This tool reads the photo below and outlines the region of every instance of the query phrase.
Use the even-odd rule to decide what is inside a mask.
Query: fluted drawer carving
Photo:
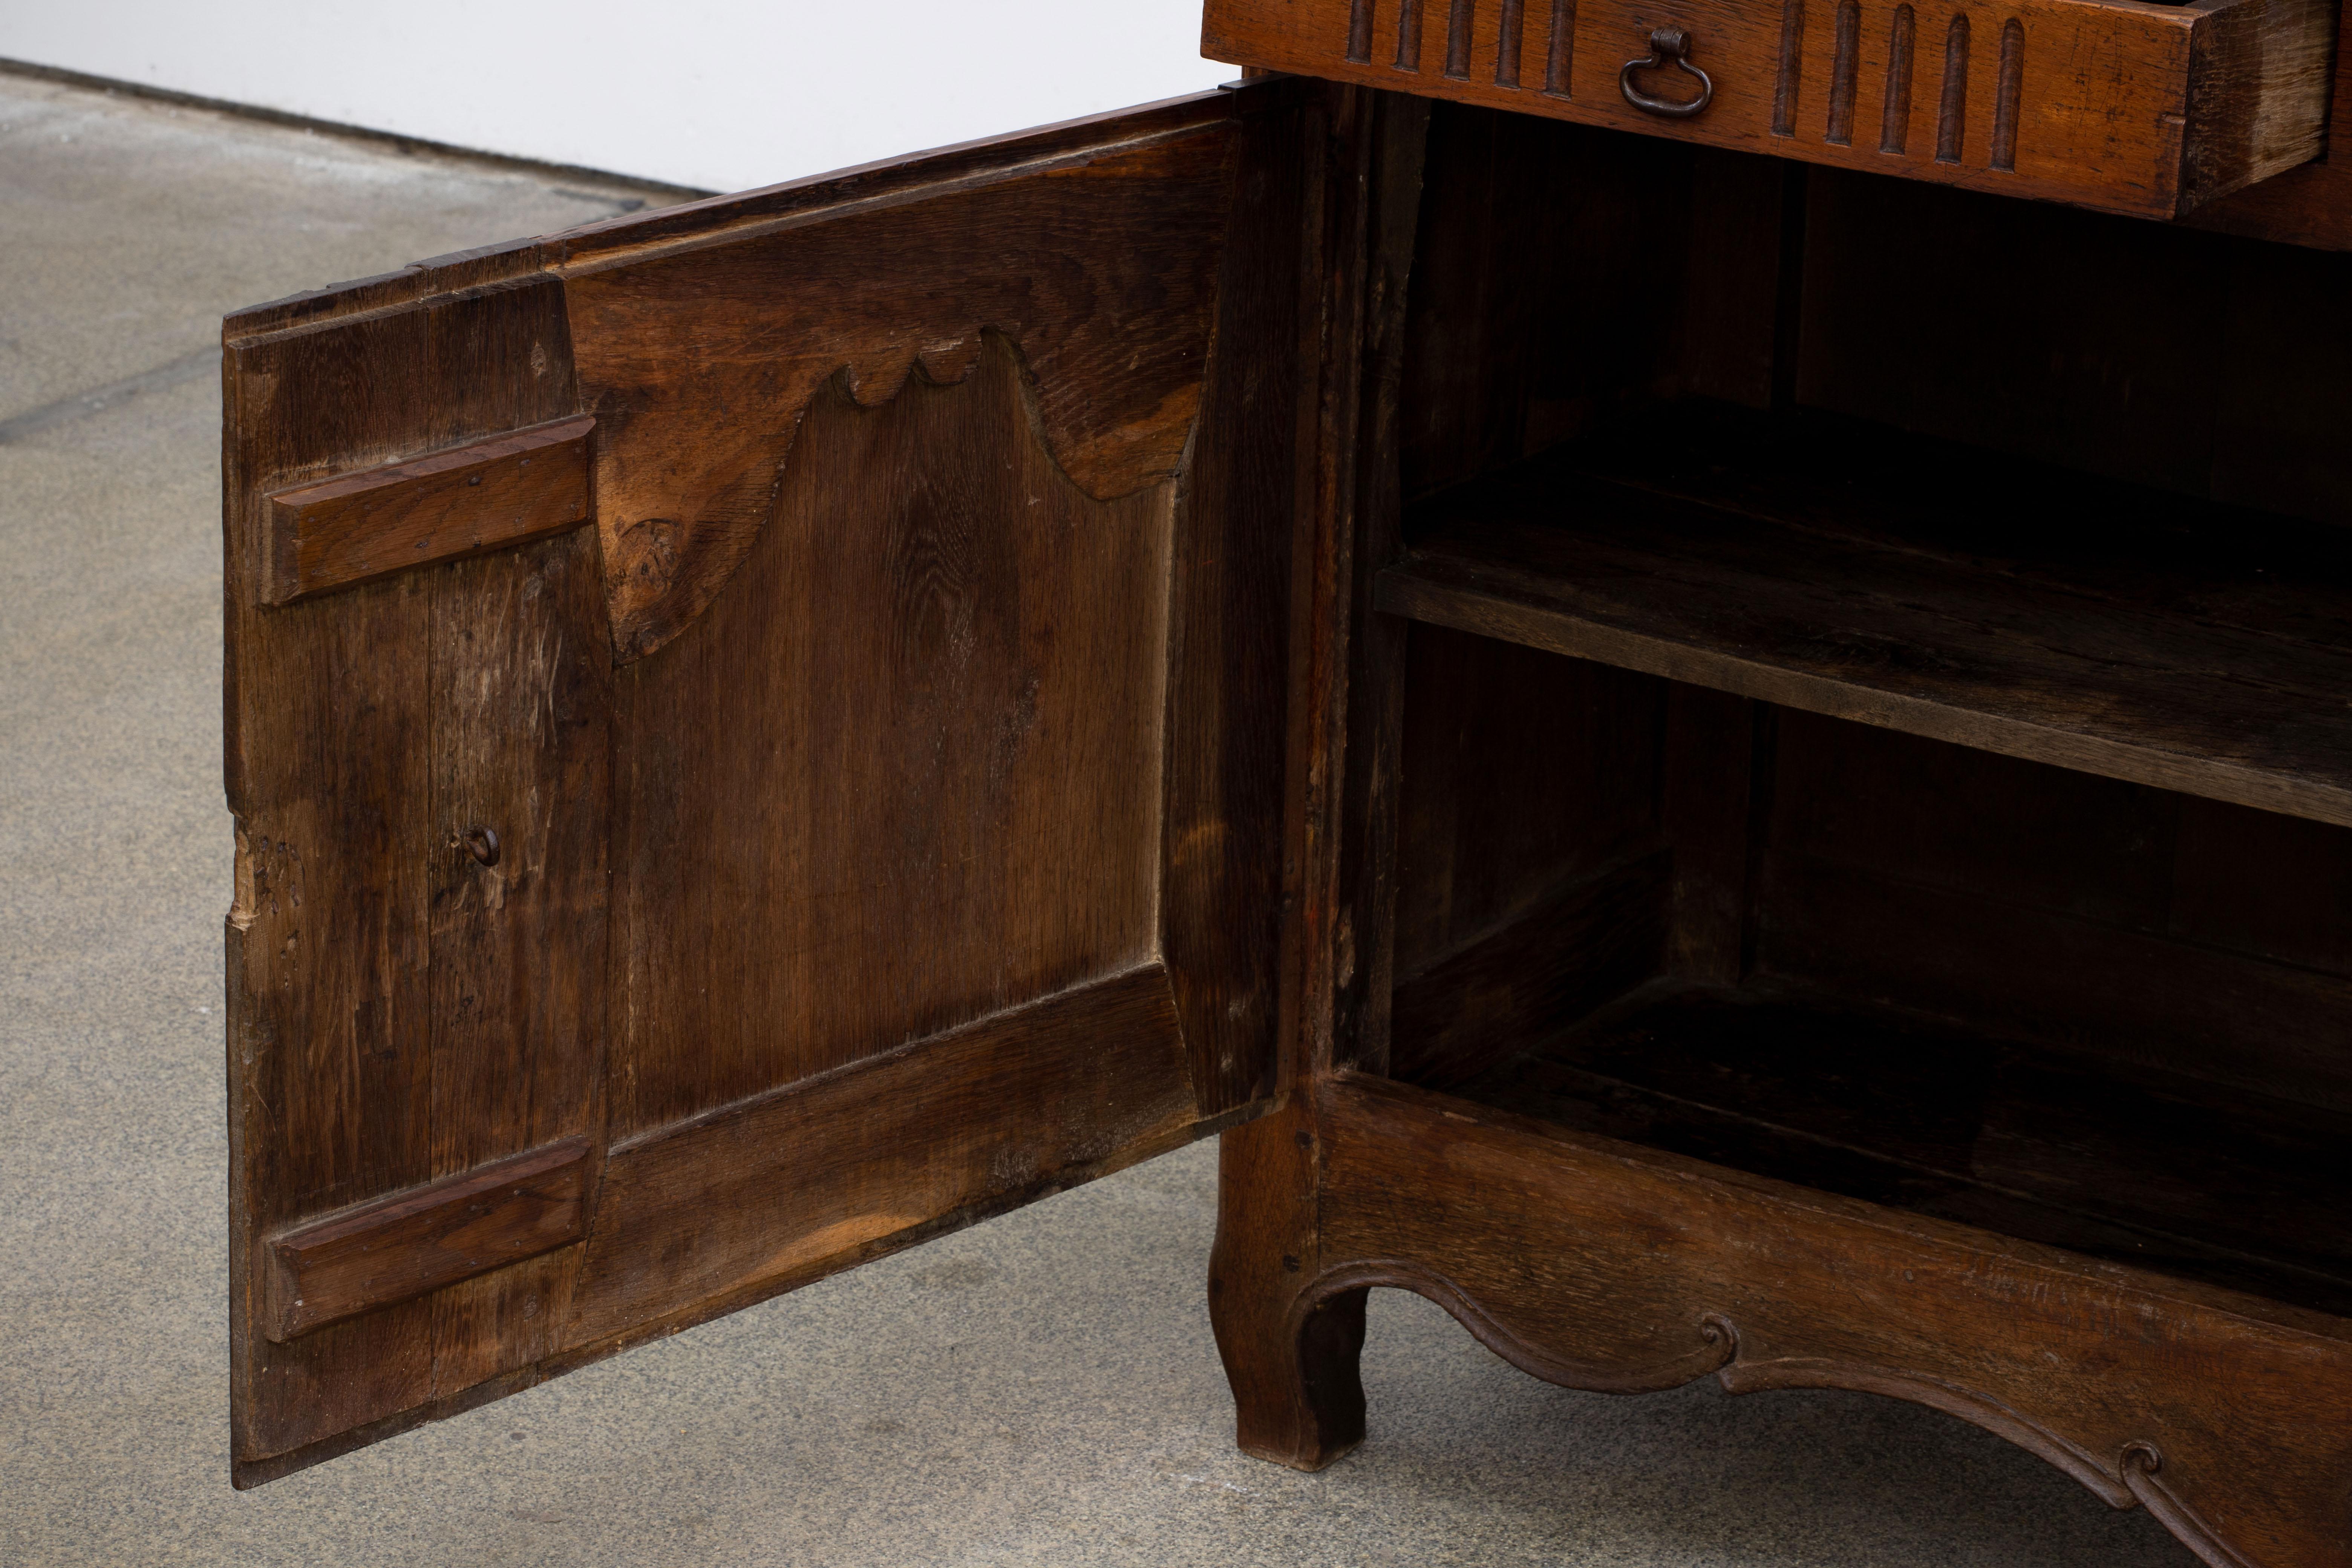
[[[2326,0],[2202,0],[2169,6],[2128,0],[1785,0],[1774,6],[1725,0],[1208,0],[1203,48],[1219,58],[1811,161],[2163,217],[2313,158],[2321,149],[2335,7]],[[1691,64],[1706,71],[1714,89],[1705,111],[1675,120],[1635,105],[1618,79],[1661,26],[1689,34]]]

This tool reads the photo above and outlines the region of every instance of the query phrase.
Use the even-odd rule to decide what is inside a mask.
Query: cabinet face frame
[[[1075,1184],[1267,1110],[1281,998],[1293,518],[1310,425],[1294,374],[1313,337],[1315,93],[1272,81],[593,226],[243,311],[225,323],[227,785],[239,848],[228,931],[233,1478],[248,1487]]]

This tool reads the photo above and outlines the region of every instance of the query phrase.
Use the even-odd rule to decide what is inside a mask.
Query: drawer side
[[[2324,152],[2335,51],[2336,9],[2334,0],[2250,0],[2217,8],[2200,20],[2193,39],[2187,145],[2181,185],[2183,210],[2310,161]]]

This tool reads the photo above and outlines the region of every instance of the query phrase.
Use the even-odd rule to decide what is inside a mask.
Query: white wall
[[[1198,58],[1200,0],[672,0],[666,5],[603,0],[0,0],[0,56],[469,147],[728,191],[1212,87],[1239,72]]]

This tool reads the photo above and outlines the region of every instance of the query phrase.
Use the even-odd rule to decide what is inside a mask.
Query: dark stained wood
[[[2352,834],[2328,826],[2202,800],[2182,799],[2174,826],[2172,876],[2163,930],[2182,940],[2331,974],[2352,977]]]
[[[1221,1142],[1219,1215],[1208,1279],[1211,1322],[1236,1405],[1236,1439],[1246,1453],[1311,1468],[1352,1447],[1363,1436],[1363,1402],[1355,1351],[1361,1343],[1361,1300],[1336,1304],[1307,1335],[1291,1331],[1288,1316],[1298,1284],[1315,1266],[1320,1159],[1315,1098],[1336,1054],[1340,1014],[1357,987],[1352,921],[1340,896],[1347,855],[1340,829],[1349,808],[1341,765],[1349,717],[1350,641],[1362,596],[1349,564],[1354,552],[1364,395],[1364,331],[1375,265],[1397,266],[1393,254],[1375,262],[1369,240],[1420,173],[1419,148],[1396,148],[1376,94],[1343,88],[1310,99],[1301,116],[1306,161],[1301,195],[1308,324],[1315,353],[1305,367],[1309,439],[1301,442],[1301,500],[1295,516],[1286,762],[1285,889],[1293,914],[1284,922],[1276,1088],[1286,1098],[1272,1114],[1228,1131]]]
[[[2262,239],[2341,251],[2352,249],[2352,53],[2337,47],[2326,149],[2318,159],[2202,206],[2187,219],[2196,226]],[[2340,40],[2345,12],[2337,7],[2337,33]]]
[[[1978,194],[2021,194],[2163,216],[2314,151],[2326,0],[2053,1],[1930,16],[1839,5],[1686,16],[1721,101],[1675,125],[1623,108],[1613,78],[1657,20],[1615,5],[1211,0],[1213,52],[1242,24],[1341,84],[1284,79],[472,253],[234,317],[227,331],[228,776],[240,853],[230,928],[234,1477],[250,1486],[1223,1129],[1210,1312],[1248,1452],[1312,1469],[1362,1438],[1365,1293],[1420,1289],[1528,1371],[1585,1388],[1837,1386],[1924,1401],[2021,1442],[2118,1507],[2145,1506],[2216,1568],[2344,1568],[2352,1513],[2352,1258],[2341,1233],[2352,965],[2352,761],[2347,258]],[[551,429],[593,530],[546,505],[495,537],[465,510],[526,471],[495,445]],[[2274,203],[2252,227],[2325,245],[2330,216]],[[419,568],[380,574],[388,500]]]
[[[1389,1069],[1395,1077],[1446,1089],[1475,1077],[1545,1032],[1564,1027],[1660,971],[1674,890],[1673,858],[1662,849],[1564,889],[1488,935],[1399,983],[1393,1005]]]
[[[597,1220],[562,1341],[572,1349],[635,1342],[734,1309],[1165,1151],[1196,1136],[1199,1119],[1165,969],[1150,963],[636,1138],[617,1142],[606,1163]]]
[[[1795,432],[1776,444],[1819,453],[1816,468],[1791,461],[1787,483],[1748,486],[1664,473],[1633,484],[1594,475],[1573,451],[1426,504],[1412,559],[1383,575],[1381,604],[1391,612],[1805,710],[2325,821],[2352,824],[2352,726],[2331,694],[2352,683],[2352,661],[2316,616],[2320,586],[2342,580],[2352,559],[2342,543],[2241,512],[2171,508],[2174,549],[2221,574],[2254,558],[2314,607],[2314,623],[2237,626],[2179,607],[2177,575],[2060,533],[2048,558],[2037,559],[2032,520],[2067,515],[2041,496],[2000,543],[2005,561],[1939,538],[1959,487],[1922,491],[1889,469],[1856,475],[1831,440],[1809,447]],[[2112,492],[2084,507],[2095,518],[2152,510],[2156,499]],[[1973,458],[1985,489],[2016,489],[2039,476],[1990,474]],[[1595,441],[1606,474],[1623,441]]]
[[[242,850],[231,928],[236,1479],[256,1484],[1265,1110],[1279,1003],[1291,535],[1277,526],[1312,475],[1304,397],[1280,347],[1317,340],[1300,262],[1307,93],[1281,81],[921,161],[611,230],[463,257],[232,320],[229,330],[230,785]],[[553,532],[273,607],[268,497],[593,415],[598,528]],[[582,1241],[445,1280],[278,1342],[264,1333],[265,1237],[575,1138]],[[748,521],[718,566],[696,545],[655,639],[614,637],[617,520],[641,505],[657,517]],[[749,511],[710,510],[710,477],[756,448],[772,467]],[[731,279],[760,310],[730,350],[698,314]]]
[[[509,241],[418,261],[398,270],[286,297],[234,312],[223,323],[229,335],[250,338],[417,303],[440,294],[530,282],[551,267],[568,262],[797,219],[854,201],[892,201],[951,187],[971,178],[993,179],[1013,165],[1054,162],[1113,142],[1135,141],[1225,121],[1237,111],[1231,94],[1213,92],[1181,97],[811,175],[789,182],[604,219],[551,236]],[[1252,89],[1256,100],[1296,101],[1299,86],[1277,81]]]
[[[1111,501],[1173,478],[1197,416],[1233,182],[1237,132],[1223,121],[1133,141],[1120,140],[887,201],[849,205],[825,220],[740,225],[567,263],[562,268],[586,402],[600,416],[596,479],[617,653],[625,662],[657,650],[709,607],[769,524],[803,414],[821,386],[835,379],[863,407],[891,402],[917,372],[933,384],[962,381],[992,332],[1016,345],[1036,389],[1040,426],[1055,460],[1087,496]]]
[[[2352,1338],[2342,1320],[1593,1136],[1371,1078],[1348,1075],[1324,1087],[1318,1258],[1287,1293],[1293,1327],[1303,1327],[1317,1306],[1377,1285],[1413,1289],[1442,1304],[1492,1349],[1533,1374],[1572,1386],[1621,1393],[1667,1388],[1711,1373],[1732,1393],[1794,1386],[1848,1388],[1916,1401],[1975,1422],[2056,1464],[2114,1507],[2147,1506],[2209,1563],[2331,1568],[2352,1536],[2352,1500],[2340,1482],[2352,1460]]]
[[[1411,269],[1397,465],[1407,498],[1473,479],[1580,433],[1624,406],[1692,392],[1759,405],[1769,398],[1775,361],[1785,166],[1779,163],[1442,101],[1433,106],[1416,253]]]
[[[1161,859],[1160,935],[1202,1113],[1223,1113],[1271,1089],[1281,992],[1284,824],[1293,531],[1284,523],[1299,510],[1309,438],[1302,429],[1302,369],[1311,358],[1315,314],[1306,289],[1311,241],[1300,216],[1309,174],[1297,146],[1301,126],[1296,106],[1264,89],[1242,100],[1236,181],[1182,521],[1173,543]]]
[[[2352,1067],[2342,1049],[2343,1020],[2352,1003],[2352,980],[1970,894],[1920,887],[1817,862],[1767,860],[1767,914],[1759,961],[1775,971],[1860,994],[1897,995],[1922,1008],[1979,1021],[1983,1026],[2109,1056],[2124,1068],[2147,1068],[2352,1110]]]
[[[431,944],[433,1155],[436,1173],[450,1173],[567,1136],[593,1139],[583,1182],[592,1184],[599,1163],[606,994],[604,984],[614,700],[598,545],[592,530],[575,529],[498,556],[459,562],[434,575],[427,698],[432,719],[432,855],[426,869]],[[489,291],[430,311],[427,351],[441,384],[429,411],[440,441],[501,422],[525,426],[577,405],[578,389],[562,355],[546,347],[569,336],[560,289],[545,286]],[[441,1398],[538,1360],[551,1350],[578,1253],[566,1248],[436,1293],[432,1394]],[[468,844],[481,832],[495,836],[499,853],[486,865]]]
[[[1437,626],[1412,624],[1403,681],[1404,731],[1398,795],[1399,870],[1394,915],[1396,973],[1406,980],[1475,944],[1533,906],[1660,846],[1660,740],[1667,685],[1651,678]]]
[[[573,944],[601,933],[604,655],[593,539],[582,531],[273,609],[262,602],[271,576],[269,494],[549,423],[574,408],[561,289],[543,284],[442,295],[407,310],[226,343],[225,506],[229,562],[227,774],[240,846],[237,897],[230,910],[233,1398],[239,1483],[259,1479],[243,1467],[431,1398],[449,1369],[528,1361],[541,1338],[561,1251],[276,1343],[268,1338],[263,1236],[590,1129],[593,1081],[602,1049],[602,968]],[[505,1072],[490,1105],[470,1103],[462,1074],[484,1039],[443,1012],[466,985],[459,965],[504,955],[484,1033],[540,1021],[557,1026],[527,1043],[499,1040],[486,1067]],[[541,657],[473,668],[465,700],[447,706],[469,653],[457,623],[485,600],[512,611],[501,635]],[[453,900],[451,857],[478,870],[447,823],[479,807],[508,826],[511,859]],[[457,1299],[512,1303],[512,1309],[451,1314]],[[478,900],[484,887],[511,886],[512,900]],[[537,712],[548,721],[517,733],[510,721]],[[537,816],[505,813],[520,797]]]
[[[1664,830],[1672,848],[1671,906],[1664,969],[1696,982],[1732,984],[1741,978],[1748,965],[1753,927],[1752,868],[1760,839],[1751,834],[1751,818],[1769,798],[1777,715],[1755,703],[1707,689],[1675,683],[1667,693],[1661,806]]]
[[[2263,0],[2152,8],[2082,0],[2032,0],[2000,7],[1962,5],[1918,22],[1907,77],[1887,73],[1896,7],[1875,7],[1865,23],[1843,23],[1837,5],[1755,6],[1693,0],[1667,15],[1626,0],[1588,0],[1520,25],[1569,66],[1564,82],[1498,71],[1503,0],[1466,0],[1473,16],[1467,72],[1440,71],[1442,47],[1401,24],[1417,0],[1207,0],[1202,50],[1213,58],[1780,156],[2166,218],[2315,157],[2325,141],[2335,15],[2332,0]],[[1650,29],[1669,23],[1691,35],[1691,59],[1715,80],[1712,104],[1692,118],[1666,119],[1634,107],[1619,88],[1620,68],[1646,55]],[[1908,95],[1907,134],[1889,133],[1885,104]],[[1349,41],[1368,15],[1369,53],[1350,53]]]
[[[1913,1212],[1920,1212],[2342,1316],[2352,1310],[2352,1242],[2335,1223],[2352,1179],[2346,1118],[2180,1077],[2123,1083],[2091,1061],[1932,1019],[1765,979],[1744,988],[1659,983],[1580,1026],[1520,1035],[1532,1048],[1460,1090],[1465,1096],[1516,1112]]]
[[[281,604],[399,572],[507,548],[539,535],[573,528],[589,521],[589,445],[593,418],[575,416],[423,458],[277,493],[270,498],[275,575],[268,602]]]
[[[836,386],[806,413],[766,527],[725,595],[661,656],[624,668],[615,983],[629,1003],[614,1041],[613,1135],[628,1137],[1134,966],[1155,952],[1165,728],[1168,584],[1177,508],[1172,484],[1097,502],[1076,487],[1033,437],[1021,367],[1009,342],[993,337],[970,377],[953,387],[912,381],[890,404],[866,411]]]
[[[547,1252],[579,1239],[584,1229],[583,1187],[588,1149],[584,1139],[573,1137],[316,1222],[271,1240],[265,1316],[269,1338],[280,1342]]]
[[[1397,449],[1404,416],[1402,397],[1415,220],[1424,193],[1431,106],[1423,100],[1388,96],[1371,100],[1360,350],[1365,363],[1354,430],[1341,438],[1354,466],[1352,502],[1356,516],[1345,639],[1344,728],[1351,757],[1339,780],[1334,1016],[1330,1038],[1334,1060],[1376,1067],[1385,1057],[1394,968],[1393,891],[1399,853],[1391,803],[1399,782],[1407,626],[1375,612],[1371,568],[1401,556],[1402,474],[1387,455]]]
[[[1310,533],[1299,682],[1311,715],[1292,856],[1304,868],[1285,1110],[1228,1134],[1211,1304],[1246,1451],[1311,1469],[1362,1438],[1361,1306],[1371,1286],[1420,1289],[1527,1370],[1578,1386],[1634,1392],[1717,1372],[1728,1388],[1832,1385],[1924,1401],[2022,1442],[2117,1507],[2146,1507],[2215,1568],[2343,1568],[2352,1502],[2341,1490],[2352,1383],[2341,1205],[2351,826],[2337,762],[2347,545],[2275,511],[2340,523],[2332,256],[2273,257],[2214,237],[1696,150],[1443,103],[1432,116],[1392,449],[1375,419],[1326,414],[1324,469],[1353,527]],[[1890,131],[1867,9],[1840,65],[1834,6],[1798,28],[1793,124],[1824,114],[1836,81],[1852,144],[2028,150],[2037,58],[2032,24],[1979,16],[1944,127],[1946,16],[1916,19],[1908,122]],[[1363,224],[1361,276],[1327,268],[1326,386],[1370,407],[1394,361],[1380,321],[1381,230]],[[1339,93],[1337,210],[1378,209],[1377,108]],[[1352,606],[1402,531],[1408,559],[1382,571],[1378,608],[1414,619],[1398,668]],[[1354,80],[1395,79],[1389,5],[1365,5]],[[1479,1088],[1542,1121],[1422,1093],[1533,1047]],[[1393,866],[1362,877],[1349,854],[1393,833]],[[1779,413],[1769,418],[1669,401],[1695,391]],[[1425,75],[1460,14],[1423,26]],[[1385,510],[1391,462],[1414,505]],[[1477,21],[1465,94],[1482,84]]]

